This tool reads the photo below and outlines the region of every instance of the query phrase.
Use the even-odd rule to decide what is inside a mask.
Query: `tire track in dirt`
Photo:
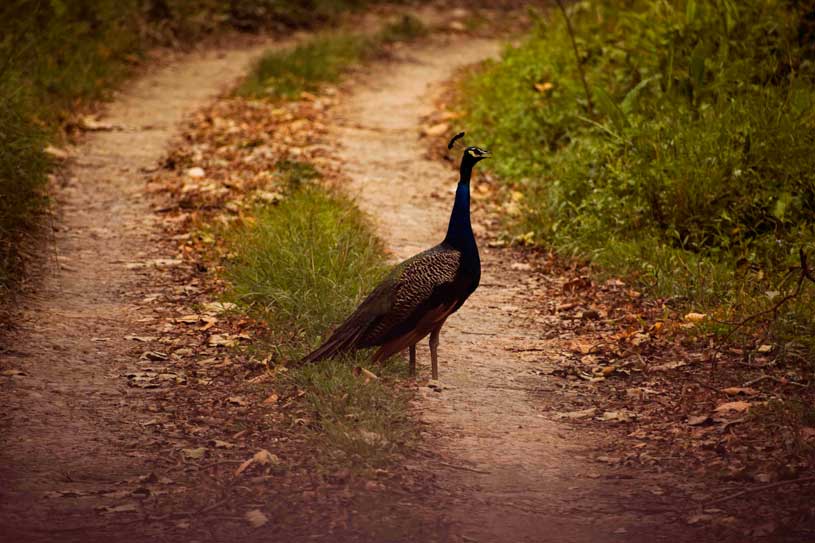
[[[538,374],[550,366],[558,351],[557,340],[546,340],[546,329],[530,321],[528,293],[542,287],[547,278],[513,269],[510,251],[487,248],[481,243],[483,283],[459,313],[449,319],[440,339],[440,377],[446,388],[441,394],[423,386],[419,405],[429,429],[428,440],[444,463],[426,467],[437,473],[441,490],[434,515],[453,525],[451,540],[494,542],[548,541],[569,542],[656,541],[700,541],[698,533],[679,523],[681,507],[677,498],[647,492],[658,485],[670,485],[670,478],[607,469],[589,459],[595,445],[545,416],[530,394],[546,379]],[[340,166],[351,179],[351,190],[364,210],[374,217],[380,232],[399,260],[437,243],[444,235],[458,172],[426,157],[425,144],[417,140],[421,116],[431,108],[433,93],[459,67],[497,54],[498,43],[488,40],[458,39],[445,43],[435,43],[410,50],[394,63],[373,70],[359,81],[339,115],[336,138],[340,146]],[[420,371],[428,372],[429,352],[424,341],[418,352]],[[476,237],[486,227],[476,224]],[[469,142],[489,148],[489,142]]]
[[[81,529],[106,520],[97,516],[99,507],[122,503],[99,495],[116,491],[123,480],[155,471],[156,459],[137,452],[150,435],[137,416],[151,406],[152,397],[125,385],[123,375],[147,345],[125,337],[155,334],[155,318],[136,303],[153,287],[137,266],[154,258],[156,267],[167,268],[173,265],[161,251],[159,229],[144,190],[144,174],[157,166],[184,117],[204,105],[246,71],[250,62],[271,45],[259,42],[249,47],[195,53],[152,71],[134,81],[106,108],[105,121],[115,129],[91,134],[71,153],[74,157],[55,196],[60,216],[54,229],[54,254],[35,294],[23,301],[15,331],[3,338],[2,367],[23,370],[26,375],[3,387],[2,440],[0,451],[0,536],[5,541],[95,539]],[[44,493],[66,487],[90,493],[88,497],[43,499]],[[80,530],[48,534],[47,530],[65,528],[66,523]]]

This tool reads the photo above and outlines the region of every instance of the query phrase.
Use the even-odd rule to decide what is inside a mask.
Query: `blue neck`
[[[470,180],[472,169],[472,164],[466,164],[463,162],[461,166],[461,174],[457,189],[453,208],[450,219],[446,236],[444,242],[463,252],[477,251],[471,224],[470,213]]]

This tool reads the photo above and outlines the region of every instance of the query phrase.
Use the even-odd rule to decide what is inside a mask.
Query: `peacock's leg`
[[[441,325],[432,330],[430,335],[429,342],[431,356],[432,372],[432,378],[437,381],[438,378],[438,360],[437,349],[439,342],[439,334],[441,329]]]
[[[409,376],[416,376],[416,345],[414,344],[409,346]]]

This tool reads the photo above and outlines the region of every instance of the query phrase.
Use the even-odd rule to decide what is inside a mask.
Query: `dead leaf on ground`
[[[433,137],[440,136],[446,133],[449,129],[449,125],[446,123],[439,123],[434,125],[423,128],[423,133],[427,136]]]
[[[145,351],[139,358],[143,360],[158,361],[163,361],[168,359],[170,357],[165,353],[154,351]]]
[[[85,115],[80,119],[79,128],[85,131],[111,131],[122,128],[107,122],[103,121],[102,122],[98,116],[90,115]]]
[[[197,314],[189,314],[175,319],[177,322],[189,324],[196,324],[201,320],[201,316]]]
[[[689,416],[686,423],[690,426],[700,426],[713,421],[709,415],[698,415],[696,416]]]
[[[238,476],[253,465],[268,466],[276,466],[282,463],[281,458],[265,449],[261,449],[253,455],[253,457],[243,462],[235,471],[234,475]]]
[[[101,513],[113,513],[134,512],[139,510],[139,505],[135,502],[131,502],[123,504],[116,506],[106,506],[98,507],[95,509]]]
[[[366,384],[373,380],[378,380],[379,378],[377,375],[363,367],[358,366],[354,368],[354,372],[355,376],[360,377],[364,377]]]
[[[208,302],[201,305],[205,312],[210,314],[215,315],[226,312],[231,311],[237,308],[236,304],[228,302]]]
[[[596,407],[592,407],[587,409],[579,410],[568,412],[555,413],[555,418],[560,419],[578,419],[590,417],[594,416],[598,411]]]
[[[729,387],[721,390],[726,394],[732,396],[736,396],[740,395],[751,396],[757,395],[759,392],[753,388],[747,387]]]
[[[733,402],[729,402],[723,403],[717,406],[714,411],[718,413],[729,412],[744,412],[750,409],[750,403],[743,401],[735,401]]]
[[[264,513],[257,509],[249,511],[244,515],[246,519],[253,528],[258,528],[268,523],[269,519]]]
[[[554,88],[554,84],[550,82],[544,82],[542,83],[536,83],[533,85],[536,91],[537,91],[542,94],[546,94],[549,91]]]
[[[700,322],[706,319],[708,315],[701,313],[693,312],[689,312],[684,316],[684,320],[695,323]]]
[[[44,152],[52,157],[57,159],[62,160],[69,158],[70,154],[65,149],[54,147],[56,146],[48,145],[44,148]]]
[[[600,420],[608,422],[629,422],[637,418],[637,414],[627,410],[620,410],[618,411],[606,411],[600,415]]]
[[[144,336],[128,335],[124,337],[124,339],[132,341],[142,342],[146,343],[155,341],[159,338],[155,336]]]
[[[193,460],[198,460],[203,458],[206,456],[208,449],[205,447],[198,447],[196,448],[189,448],[181,449],[182,454],[186,459]]]
[[[231,337],[227,334],[214,334],[209,337],[208,342],[208,346],[234,347],[237,343],[237,339]]]

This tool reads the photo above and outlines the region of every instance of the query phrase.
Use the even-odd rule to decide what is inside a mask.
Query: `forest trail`
[[[698,533],[682,524],[678,499],[670,495],[670,478],[610,469],[589,458],[596,443],[546,416],[535,400],[535,394],[556,388],[545,375],[563,348],[556,338],[548,338],[545,322],[537,318],[530,296],[558,283],[559,279],[530,274],[528,265],[513,266],[512,251],[487,247],[480,243],[483,273],[480,287],[457,314],[451,317],[442,331],[439,351],[442,392],[422,386],[419,405],[431,437],[426,444],[444,459],[443,463],[426,467],[438,473],[441,494],[435,511],[451,523],[454,540],[496,542],[700,541]],[[458,172],[427,156],[426,143],[419,140],[422,116],[431,111],[440,87],[460,67],[498,54],[498,44],[491,40],[460,40],[416,48],[405,54],[401,60],[375,70],[360,81],[342,111],[335,136],[340,146],[341,169],[351,178],[351,190],[363,209],[375,218],[381,234],[399,260],[438,243],[445,233]],[[420,377],[428,375],[429,353],[425,340],[418,350]],[[476,238],[488,228],[475,217]],[[568,296],[560,293],[561,299],[546,300],[557,305],[568,301]],[[468,141],[469,145],[489,147],[488,142]],[[477,195],[478,166],[472,184]]]
[[[178,317],[185,289],[197,287],[177,279],[179,262],[169,256],[143,179],[162,159],[183,118],[207,103],[243,73],[265,45],[196,55],[144,75],[107,108],[104,121],[115,129],[90,134],[78,149],[57,196],[61,216],[56,226],[54,267],[45,274],[35,296],[24,302],[17,329],[3,340],[1,369],[24,372],[5,383],[0,454],[0,541],[179,541],[180,522],[171,531],[162,515],[122,521],[115,514],[139,511],[145,486],[159,485],[177,510],[218,486],[178,458],[178,449],[197,439],[207,439],[205,414],[193,420],[195,437],[181,432],[184,409],[207,411],[210,407],[163,404],[140,388],[127,386],[127,377],[159,340],[169,310]],[[549,289],[562,278],[538,276],[515,264],[511,251],[481,245],[484,272],[481,287],[441,333],[441,392],[421,386],[417,406],[424,419],[427,455],[410,461],[436,476],[437,488],[430,496],[370,496],[359,529],[342,541],[606,542],[705,541],[682,523],[684,511],[671,491],[671,478],[606,466],[592,459],[597,444],[545,415],[534,395],[557,388],[545,374],[561,347],[530,308],[529,293]],[[371,66],[353,85],[339,112],[333,136],[339,148],[339,168],[352,179],[350,190],[381,227],[380,233],[399,259],[437,243],[446,227],[457,173],[426,155],[425,144],[418,140],[422,115],[431,108],[435,94],[457,68],[497,54],[498,41],[456,37],[403,48],[394,59]],[[227,516],[216,509],[228,500],[208,497],[212,518],[201,521],[206,540],[231,541],[239,535],[225,520],[246,524],[242,516]],[[270,501],[307,541],[326,534],[324,524],[284,500]],[[396,539],[371,538],[383,521],[383,516],[399,530]],[[268,526],[269,533],[245,531],[240,539],[267,541],[286,526]],[[425,343],[419,350],[420,371],[426,376],[429,356]],[[189,485],[162,483],[163,473],[188,478]],[[172,393],[194,405],[189,384]],[[224,409],[211,427],[238,417]],[[489,227],[476,216],[476,236]],[[163,309],[151,306],[159,295]]]
[[[60,214],[54,227],[53,254],[34,295],[23,300],[15,329],[3,340],[2,367],[25,372],[4,390],[0,455],[0,531],[2,541],[64,540],[72,531],[48,533],[53,527],[84,526],[101,511],[122,504],[117,494],[125,480],[141,478],[157,469],[149,455],[138,452],[150,441],[141,414],[150,408],[151,397],[139,389],[128,387],[124,376],[135,364],[155,330],[156,315],[141,300],[158,286],[145,279],[145,268],[163,269],[166,276],[177,262],[161,253],[155,216],[145,193],[144,176],[158,166],[182,120],[228,88],[270,44],[266,41],[252,46],[195,53],[164,66],[155,67],[128,86],[105,109],[104,120],[112,129],[88,134],[84,142],[73,150],[71,163],[55,196]],[[78,492],[79,499],[41,498],[68,486]]]

